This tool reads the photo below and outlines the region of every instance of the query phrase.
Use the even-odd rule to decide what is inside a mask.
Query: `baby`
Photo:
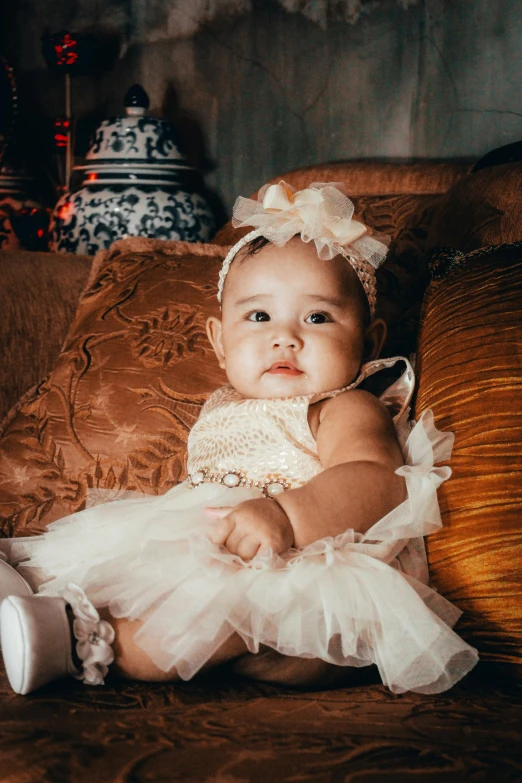
[[[92,507],[51,525],[44,536],[10,542],[11,557],[45,576],[36,596],[12,596],[3,601],[0,614],[3,655],[9,680],[15,691],[25,693],[68,673],[90,684],[102,684],[111,663],[118,674],[142,680],[188,679],[203,669],[269,649],[283,655],[347,667],[376,664],[384,682],[397,693],[409,689],[429,693],[447,689],[476,663],[477,653],[450,630],[461,612],[427,586],[428,576],[422,536],[441,526],[435,490],[451,473],[433,464],[450,456],[452,436],[436,431],[429,411],[413,426],[406,423],[414,376],[405,358],[377,360],[387,330],[375,315],[375,269],[385,256],[385,246],[352,218],[353,205],[336,186],[317,183],[299,193],[282,183],[262,189],[257,203],[239,198],[234,211],[236,224],[256,227],[230,250],[221,270],[219,288],[223,317],[208,319],[207,334],[230,384],[211,395],[189,437],[188,480],[160,497],[131,497]],[[368,377],[399,362],[405,365],[403,376],[378,398],[358,387]]]
[[[239,254],[227,276],[223,292],[222,321],[212,317],[208,322],[208,334],[219,362],[234,389],[245,398],[262,399],[319,395],[322,391],[341,390],[356,378],[363,362],[378,357],[385,335],[385,323],[379,319],[371,321],[368,302],[355,271],[340,254],[330,261],[318,261],[316,247],[295,237],[282,248],[266,243],[256,251],[248,246]],[[394,473],[403,460],[391,418],[383,403],[366,391],[353,389],[308,405],[308,420],[323,471],[298,489],[274,496],[276,502],[268,503],[263,499],[245,501],[233,509],[213,510],[221,518],[210,535],[212,540],[248,561],[264,546],[279,553],[293,546],[302,547],[326,536],[335,536],[345,531],[348,499],[351,529],[364,532],[405,498],[404,479]]]

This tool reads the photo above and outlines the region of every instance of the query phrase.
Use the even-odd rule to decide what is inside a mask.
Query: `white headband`
[[[367,296],[372,319],[375,313],[376,293],[375,271],[386,258],[387,248],[384,243],[368,235],[368,230],[365,225],[352,219],[354,208],[352,201],[341,191],[345,189],[341,183],[313,183],[306,189],[298,191],[284,181],[274,185],[265,185],[259,192],[257,201],[240,196],[235,202],[232,221],[234,227],[254,226],[255,228],[234,245],[225,258],[219,275],[218,292],[218,301],[221,302],[224,283],[232,262],[239,251],[255,238],[262,236],[279,247],[283,246],[298,233],[304,242],[314,241],[319,258],[329,260],[340,254],[348,261],[358,276]]]

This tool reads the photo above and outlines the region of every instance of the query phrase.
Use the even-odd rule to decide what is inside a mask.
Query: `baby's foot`
[[[109,623],[100,619],[98,614],[81,589],[71,583],[64,592],[64,597],[54,597],[42,595],[28,596],[8,596],[0,606],[0,630],[5,668],[11,686],[16,693],[26,694],[55,680],[70,675],[89,684],[102,684],[113,656],[111,645],[115,635]],[[73,657],[73,639],[77,640],[76,648],[77,658]],[[68,603],[72,609],[73,617],[68,616]]]

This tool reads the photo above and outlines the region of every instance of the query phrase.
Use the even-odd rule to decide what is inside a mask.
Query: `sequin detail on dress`
[[[290,489],[302,486],[322,470],[315,440],[308,424],[308,412],[310,404],[356,388],[367,378],[383,369],[391,368],[399,360],[405,362],[406,368],[401,378],[386,390],[383,400],[391,409],[392,415],[401,416],[405,411],[413,390],[414,376],[410,363],[398,356],[391,359],[377,360],[364,365],[355,381],[346,387],[324,393],[285,398],[245,399],[230,385],[220,388],[209,398],[188,438],[188,484],[195,487],[209,481],[232,487],[243,486],[260,488],[265,495],[272,496],[278,492],[277,488]],[[395,395],[393,389],[400,385],[400,392]]]
[[[322,470],[315,443],[307,420],[309,397],[263,400],[245,399],[229,385],[214,393],[203,409],[189,436],[188,446],[189,450],[188,471],[190,476],[200,473],[222,475],[241,475],[246,481],[240,485],[280,483],[289,488],[300,487]]]

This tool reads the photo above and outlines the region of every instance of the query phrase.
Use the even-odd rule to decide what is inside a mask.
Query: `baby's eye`
[[[270,316],[264,311],[255,311],[247,314],[247,320],[258,322],[264,322],[270,320]]]
[[[306,323],[319,324],[327,323],[331,321],[330,317],[325,313],[321,312],[317,312],[309,315],[305,320]]]

